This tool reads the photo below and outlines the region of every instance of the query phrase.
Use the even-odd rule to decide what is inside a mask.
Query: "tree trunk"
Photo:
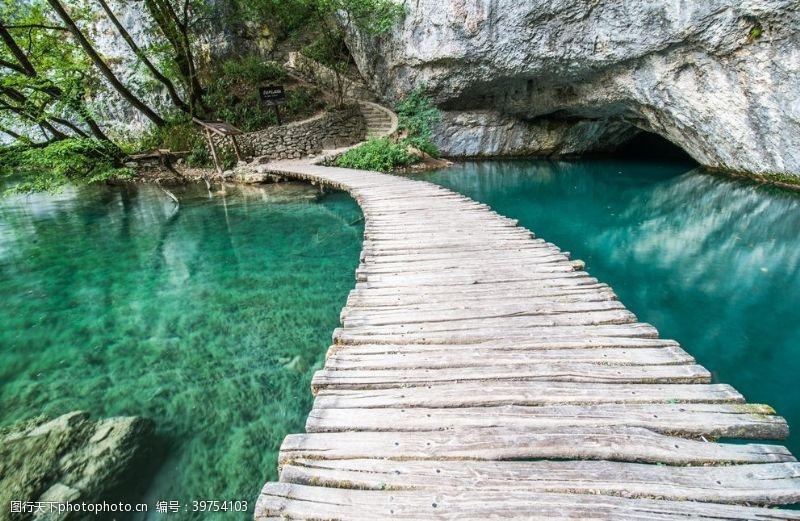
[[[157,127],[162,127],[167,124],[157,113],[143,102],[135,95],[120,81],[109,67],[99,55],[77,26],[59,0],[48,0],[49,5],[52,7],[75,38],[84,51],[94,64],[101,72],[106,79],[122,97],[154,123]]]
[[[4,42],[16,59],[24,73],[30,76],[35,76],[36,72],[33,66],[22,49],[18,46],[12,36],[8,31],[0,19],[0,37]],[[15,70],[20,70],[15,68]]]
[[[183,100],[178,93],[172,81],[159,71],[133,39],[129,33],[119,21],[105,0],[97,0],[122,37],[134,53],[150,71],[154,78],[163,84],[167,89],[173,104],[181,111],[191,114],[191,109]]]

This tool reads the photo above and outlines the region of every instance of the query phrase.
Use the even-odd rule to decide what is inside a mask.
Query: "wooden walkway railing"
[[[435,185],[394,176],[284,161],[269,167],[287,176],[346,189],[360,204],[367,219],[362,262],[324,367],[312,380],[316,398],[304,434],[289,435],[282,446],[280,483],[267,483],[258,500],[255,519],[363,520],[408,519],[800,519],[800,512],[762,507],[800,502],[800,465],[784,447],[762,443],[719,443],[715,438],[779,439],[787,437],[788,425],[768,406],[746,404],[742,395],[726,384],[712,384],[710,374],[674,341],[659,339],[654,327],[642,323],[616,299],[611,289],[580,269],[565,253],[479,203]]]

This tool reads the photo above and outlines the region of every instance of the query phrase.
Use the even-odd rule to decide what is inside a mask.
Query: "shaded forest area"
[[[0,125],[3,143],[0,153],[1,173],[24,178],[16,187],[17,191],[48,190],[68,182],[89,182],[130,176],[132,172],[123,166],[129,154],[156,148],[188,151],[187,164],[204,165],[208,160],[203,140],[191,122],[192,117],[226,120],[248,132],[277,123],[273,111],[259,102],[257,86],[275,82],[287,84],[287,101],[283,108],[284,120],[300,119],[324,108],[331,101],[313,87],[295,82],[281,64],[288,51],[297,50],[345,75],[353,66],[344,38],[342,24],[357,24],[361,29],[376,33],[388,30],[403,10],[389,0],[143,0],[124,6],[105,0],[1,0],[0,15]],[[112,132],[99,114],[98,105],[110,98],[149,123],[149,130],[132,136]],[[147,80],[134,85],[115,62],[101,52],[95,29],[100,22],[113,27],[115,41],[134,57],[136,72]],[[120,9],[136,8],[136,31],[124,24]]]

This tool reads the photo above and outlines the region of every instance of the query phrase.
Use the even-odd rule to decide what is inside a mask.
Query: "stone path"
[[[356,286],[349,296],[325,364],[312,380],[315,401],[303,434],[288,435],[280,451],[280,483],[267,483],[257,501],[256,519],[354,520],[417,519],[800,519],[800,512],[762,507],[800,501],[800,466],[786,448],[757,441],[786,438],[789,427],[769,406],[750,404],[729,385],[711,383],[711,375],[674,341],[659,339],[655,327],[641,322],[617,300],[611,288],[590,276],[565,253],[482,204],[432,184],[394,176],[286,161],[267,165],[281,175],[347,190],[360,204],[367,222]],[[716,438],[744,438],[748,443],[721,443]]]
[[[366,138],[379,138],[386,137],[392,134],[397,130],[398,122],[396,114],[390,110],[378,104],[363,100],[356,100],[364,117],[367,127]]]

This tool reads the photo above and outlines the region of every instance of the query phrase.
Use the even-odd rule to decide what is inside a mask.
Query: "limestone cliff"
[[[445,113],[437,138],[443,151],[450,155],[545,154],[574,153],[617,145],[633,136],[639,129],[654,132],[677,144],[706,166],[758,173],[800,173],[800,3],[796,0],[483,0],[407,0],[406,15],[390,34],[371,39],[350,26],[349,44],[362,73],[380,95],[390,101],[414,86],[425,84]]]

